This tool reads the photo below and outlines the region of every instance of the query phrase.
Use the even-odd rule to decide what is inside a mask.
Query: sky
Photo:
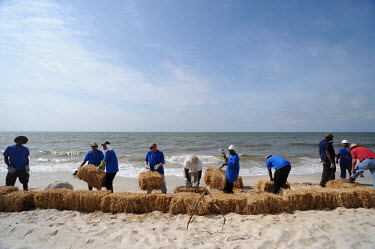
[[[319,131],[326,132],[375,131],[375,1],[359,1],[333,0],[329,1],[269,0],[260,1],[244,0],[118,0],[105,1],[93,0],[35,0],[31,1],[0,0],[0,105],[2,109],[0,131],[49,131],[202,132],[216,131],[235,132],[280,132]]]

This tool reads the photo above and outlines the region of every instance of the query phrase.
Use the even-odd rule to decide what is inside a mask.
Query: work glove
[[[219,152],[221,153],[223,157],[226,157],[226,153],[225,152],[223,149],[224,148],[219,148]]]
[[[223,170],[221,169],[227,165],[223,164],[220,166],[218,166],[218,169],[221,170]]]
[[[8,173],[15,173],[16,171],[16,169],[12,166],[8,166]]]
[[[154,170],[156,170],[154,171],[159,170],[157,169],[163,165],[158,164],[154,166]]]
[[[98,172],[100,170],[104,170],[105,169],[106,161],[101,161],[101,163],[97,168]]]
[[[147,170],[151,170],[150,169],[149,165],[145,165],[145,169]]]
[[[30,172],[30,168],[28,164],[26,166],[26,173],[29,173]]]

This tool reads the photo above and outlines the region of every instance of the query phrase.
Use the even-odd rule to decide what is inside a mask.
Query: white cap
[[[230,145],[228,149],[229,150],[235,150],[236,149],[234,145]]]
[[[348,144],[349,143],[348,140],[342,140],[342,144]]]

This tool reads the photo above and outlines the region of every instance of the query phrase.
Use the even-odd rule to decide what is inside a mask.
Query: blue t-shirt
[[[26,168],[26,166],[29,162],[28,156],[30,155],[29,151],[27,147],[23,146],[12,145],[7,147],[3,154],[5,156],[9,156],[11,166],[12,166],[17,170],[25,170]]]
[[[330,162],[326,154],[326,150],[331,156],[332,160],[336,159],[335,158],[335,152],[333,146],[327,139],[323,139],[319,144],[320,153],[320,157],[322,161],[326,162]]]
[[[273,157],[269,157],[266,161],[266,166],[268,170],[272,170],[271,169],[272,166],[275,170],[280,169],[286,166],[291,166],[291,163],[287,160],[282,157],[278,156],[271,156]]]
[[[232,183],[236,181],[238,177],[240,168],[239,160],[239,156],[236,154],[234,155],[229,155],[228,158],[228,164],[226,168],[226,177],[228,181],[228,182]]]
[[[338,154],[340,157],[340,163],[351,163],[352,159],[350,152],[348,152],[348,148],[342,147],[338,150]]]
[[[148,163],[150,167],[150,171],[152,171],[154,170],[154,166],[161,163],[165,163],[164,159],[164,155],[162,151],[158,150],[157,152],[148,151],[145,158],[145,161],[148,162]],[[161,174],[164,174],[164,167],[162,167],[164,166],[160,167],[156,170]]]
[[[109,173],[115,173],[119,171],[118,166],[118,162],[116,154],[114,150],[107,150],[105,153],[105,155],[103,161],[106,161],[106,172]]]
[[[104,156],[103,152],[99,150],[95,151],[89,150],[86,154],[84,160],[84,161],[88,161],[88,164],[92,164],[98,166],[99,166],[104,157]]]

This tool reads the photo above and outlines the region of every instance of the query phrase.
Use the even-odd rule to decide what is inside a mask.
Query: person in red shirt
[[[365,170],[369,170],[371,173],[373,177],[374,181],[373,187],[375,188],[375,153],[369,149],[366,148],[357,144],[353,143],[354,144],[351,144],[348,150],[351,154],[352,158],[352,166],[351,177],[349,178],[349,182],[354,182],[355,178],[357,178],[361,172]],[[360,163],[356,166],[357,160],[358,159]]]

